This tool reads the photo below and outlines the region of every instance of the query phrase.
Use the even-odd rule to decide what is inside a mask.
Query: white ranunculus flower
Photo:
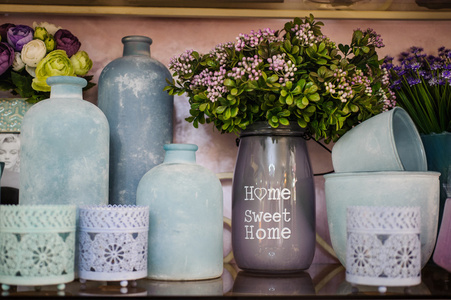
[[[27,65],[26,64],[25,69],[34,79],[36,76],[36,71],[35,73],[36,67],[31,67]]]
[[[42,40],[36,39],[25,44],[21,52],[21,58],[22,60],[27,66],[32,67],[36,67],[40,60],[41,61],[45,56],[47,51],[45,43]]]
[[[19,71],[25,67],[25,65],[21,58],[21,53],[19,52],[15,52],[15,57],[12,65],[12,69],[15,71]]]
[[[33,29],[35,29],[37,27],[44,27],[47,31],[49,33],[52,35],[53,35],[60,29],[62,29],[62,27],[58,26],[58,27],[55,25],[47,22],[43,22],[37,23],[38,22],[33,22]]]

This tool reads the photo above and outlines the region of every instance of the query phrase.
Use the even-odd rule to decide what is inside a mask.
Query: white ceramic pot
[[[397,172],[370,172],[336,173],[325,175],[325,189],[328,223],[332,245],[341,263],[346,267],[346,212],[348,206],[419,206],[421,210],[421,230],[420,234],[421,246],[421,266],[423,267],[432,255],[437,235],[439,207],[439,172],[413,172],[399,171]]]

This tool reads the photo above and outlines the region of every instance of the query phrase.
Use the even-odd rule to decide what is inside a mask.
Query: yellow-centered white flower
[[[36,67],[40,60],[41,61],[45,56],[47,51],[45,43],[42,40],[36,39],[25,44],[21,52],[21,58],[22,60],[25,64],[26,65],[30,67]]]

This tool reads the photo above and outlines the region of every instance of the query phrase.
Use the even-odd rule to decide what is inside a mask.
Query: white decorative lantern
[[[348,206],[347,211],[347,241],[346,264],[346,280],[353,284],[379,286],[379,292],[385,292],[387,286],[409,286],[421,284],[421,266],[420,219],[420,207],[381,207],[359,206]]]
[[[149,210],[148,206],[136,206],[107,205],[103,206],[86,206],[80,207],[79,242],[79,277],[82,282],[86,280],[107,281],[121,281],[122,286],[127,286],[129,280],[134,280],[146,277],[147,273],[148,230],[149,222]]]

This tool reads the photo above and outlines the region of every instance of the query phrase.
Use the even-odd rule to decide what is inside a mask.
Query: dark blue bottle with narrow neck
[[[144,36],[127,36],[122,39],[123,47],[123,56],[112,61],[104,68],[100,76],[98,86],[98,105],[105,114],[110,125],[110,163],[109,204],[132,205],[136,203],[136,191],[139,181],[145,173],[155,166],[163,162],[164,156],[164,145],[172,142],[173,130],[172,120],[173,106],[173,97],[163,90],[166,85],[166,79],[172,79],[168,70],[162,63],[150,57],[150,46],[153,40]]]

